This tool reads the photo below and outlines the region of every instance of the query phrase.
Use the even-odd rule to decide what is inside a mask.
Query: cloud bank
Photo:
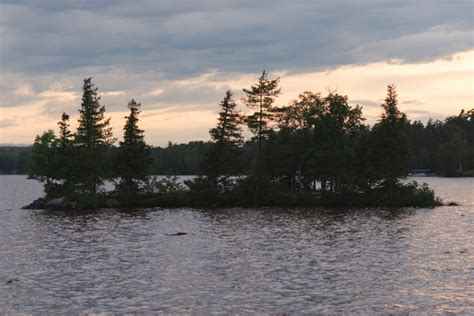
[[[256,75],[265,68],[274,74],[292,76],[331,71],[344,67],[360,67],[381,62],[393,64],[421,64],[440,59],[450,60],[458,52],[473,50],[473,6],[470,0],[447,1],[375,0],[320,1],[305,0],[295,1],[203,0],[199,1],[145,0],[104,0],[98,1],[76,0],[66,1],[2,0],[0,6],[0,103],[3,117],[0,132],[24,121],[25,112],[35,111],[45,121],[56,119],[64,111],[72,112],[79,106],[81,84],[84,77],[92,76],[98,84],[108,111],[119,113],[123,111],[129,99],[134,98],[143,104],[144,111],[172,110],[174,114],[195,112],[210,113],[227,88],[238,89],[253,82]],[[358,97],[368,107],[376,107],[380,100],[367,99],[367,95]]]

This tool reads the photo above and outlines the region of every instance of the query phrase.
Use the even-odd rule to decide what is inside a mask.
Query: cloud
[[[121,1],[73,1],[61,4],[59,1],[4,1],[2,8],[2,67],[7,71],[19,71],[26,73],[75,71],[90,67],[117,67],[165,74],[172,79],[201,73],[214,69],[225,72],[254,72],[266,68],[270,70],[307,71],[348,64],[360,64],[391,59],[406,62],[414,62],[446,56],[472,48],[472,3],[468,1],[380,1],[368,0],[336,2],[307,1],[291,2],[282,0],[262,1],[230,1],[202,0],[197,4],[191,1],[178,2],[166,0],[159,1],[139,0],[133,2]]]
[[[421,105],[424,103],[417,100],[406,100],[401,102],[403,104],[408,104]]]
[[[3,128],[12,126],[16,125],[16,121],[12,119],[1,119],[0,122],[0,128]]]
[[[428,114],[433,112],[422,110],[414,109],[411,109],[404,111],[411,114]]]
[[[471,0],[449,1],[371,0],[322,1],[251,0],[204,0],[198,1],[142,0],[63,1],[49,0],[3,0],[0,5],[0,110],[5,124],[13,124],[8,120],[14,115],[21,117],[34,113],[43,126],[53,126],[63,111],[77,116],[83,78],[91,76],[98,85],[102,103],[111,114],[123,115],[131,98],[142,104],[143,116],[159,120],[164,115],[206,112],[207,116],[201,118],[204,134],[214,120],[210,118],[226,89],[233,89],[238,100],[242,88],[251,84],[262,70],[266,69],[273,75],[280,74],[286,81],[279,103],[283,104],[304,90],[325,92],[326,87],[341,87],[341,92],[355,98],[350,102],[364,105],[364,111],[379,113],[378,105],[383,102],[383,86],[389,76],[394,83],[407,82],[400,91],[411,89],[416,78],[429,81],[426,69],[419,68],[421,75],[411,73],[401,65],[433,67],[432,60],[456,58],[453,54],[473,49]],[[472,100],[471,89],[466,90],[466,63],[440,63],[450,80],[447,85],[457,86],[456,96]],[[402,106],[430,104],[423,96],[411,90],[407,99],[400,97]],[[439,101],[451,104],[452,100],[443,82],[430,90]],[[32,132],[19,126],[15,129],[10,125],[1,137],[12,138],[21,135],[27,139]]]
[[[373,107],[379,107],[382,103],[382,101],[380,102],[370,100],[358,99],[356,100],[350,100],[348,101],[352,104],[358,104],[362,106]]]

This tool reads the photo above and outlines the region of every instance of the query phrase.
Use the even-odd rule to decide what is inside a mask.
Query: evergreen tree
[[[389,85],[387,89],[387,96],[383,105],[381,105],[384,111],[381,116],[380,120],[375,124],[372,130],[371,151],[370,155],[374,168],[375,176],[383,181],[384,186],[388,188],[390,201],[392,200],[394,191],[400,179],[408,175],[409,167],[409,160],[408,145],[403,133],[404,126],[407,122],[406,114],[402,113],[398,108],[397,93],[394,85]]]
[[[69,116],[67,113],[63,113],[61,117],[61,121],[58,122],[59,130],[58,147],[61,148],[66,148],[72,145],[73,141],[73,133],[70,131]]]
[[[75,143],[78,149],[78,162],[81,169],[78,175],[82,190],[89,196],[91,204],[95,204],[99,187],[105,180],[110,177],[110,168],[108,159],[106,159],[106,154],[114,140],[112,138],[112,130],[110,126],[110,118],[105,118],[105,107],[100,105],[100,98],[97,93],[97,89],[92,82],[92,78],[84,78],[82,102],[79,112],[80,113],[79,124],[75,138]]]
[[[212,183],[215,189],[220,182],[225,181],[228,177],[237,174],[239,167],[239,154],[243,141],[242,130],[240,126],[241,118],[241,114],[236,110],[237,105],[232,98],[232,92],[228,90],[224,98],[219,104],[221,109],[218,120],[217,126],[209,131],[212,140],[212,144],[208,151],[205,159],[203,168],[206,175]]]
[[[249,130],[254,134],[254,138],[257,142],[257,146],[255,158],[250,176],[246,181],[245,187],[253,187],[253,200],[255,205],[260,196],[262,188],[268,188],[268,185],[263,185],[265,178],[263,177],[262,152],[262,142],[267,139],[273,130],[271,124],[276,121],[276,112],[273,106],[276,97],[281,93],[281,89],[278,88],[279,78],[271,80],[268,78],[267,73],[263,71],[256,84],[252,85],[249,89],[242,89],[246,96],[242,100],[245,105],[251,109],[257,109],[254,113],[245,118]]]
[[[119,142],[120,146],[116,163],[116,168],[120,181],[117,187],[122,200],[126,203],[134,203],[139,192],[140,184],[147,179],[152,163],[151,149],[146,143],[144,137],[144,131],[138,128],[138,124],[141,104],[132,99],[128,104],[128,108],[131,113],[126,117],[126,122],[123,129],[124,131],[123,141]]]
[[[58,180],[61,180],[60,190],[63,196],[71,198],[74,194],[75,188],[74,178],[77,171],[76,168],[76,164],[74,148],[74,134],[70,131],[69,116],[67,113],[62,113],[61,119],[58,123],[59,129],[59,136],[56,140],[55,146],[56,168],[58,175]]]
[[[281,93],[281,89],[278,88],[279,78],[274,79],[272,80],[268,79],[267,73],[264,70],[262,74],[258,79],[257,84],[251,86],[250,89],[242,89],[246,96],[243,100],[245,105],[252,109],[256,109],[257,111],[246,117],[246,120],[248,127],[255,137],[258,145],[257,150],[257,161],[260,154],[263,140],[267,138],[272,129],[271,123],[275,121],[276,115],[273,105],[276,97]]]

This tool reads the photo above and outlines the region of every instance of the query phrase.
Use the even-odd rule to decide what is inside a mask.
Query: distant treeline
[[[450,116],[443,121],[430,119],[425,125],[419,121],[409,121],[405,124],[403,132],[408,143],[410,170],[427,170],[439,176],[474,176],[474,111],[462,111],[459,115]],[[170,142],[167,147],[151,147],[153,162],[149,172],[154,175],[197,175],[201,173],[201,166],[203,158],[211,143],[199,141],[192,141],[186,144],[177,144]],[[31,147],[2,146],[0,150],[0,174],[27,174],[27,163]],[[240,157],[243,166],[251,162],[255,152],[253,141],[247,141],[243,147],[244,154]],[[118,148],[113,147],[112,153]]]
[[[153,162],[150,170],[150,174],[155,175],[197,175],[199,172],[199,165],[206,150],[209,146],[209,142],[193,141],[186,144],[181,144],[169,143],[167,147],[152,147],[151,151],[153,158]],[[18,146],[2,146],[0,149],[0,174],[27,174],[27,162],[30,154],[31,146],[20,147]],[[117,151],[115,145],[109,153],[113,157]]]

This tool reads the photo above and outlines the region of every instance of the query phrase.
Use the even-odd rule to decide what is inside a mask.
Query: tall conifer
[[[75,175],[77,171],[76,168],[76,159],[74,151],[74,134],[70,131],[69,116],[67,113],[62,113],[61,119],[58,123],[59,129],[59,135],[56,141],[55,148],[57,177],[60,182],[58,185],[58,191],[60,191],[63,196],[70,198],[73,196],[75,189]]]
[[[82,102],[79,112],[80,113],[79,124],[75,138],[75,143],[78,149],[79,158],[78,163],[81,169],[79,173],[81,186],[84,192],[89,196],[92,203],[94,203],[97,195],[98,189],[110,175],[108,172],[110,169],[107,165],[109,160],[105,157],[110,146],[114,141],[112,137],[112,129],[110,126],[110,118],[105,118],[105,107],[99,104],[100,98],[91,78],[84,78]]]
[[[150,147],[146,144],[144,137],[144,131],[139,128],[138,125],[141,104],[132,99],[128,104],[128,108],[131,113],[126,117],[126,122],[124,128],[124,135],[123,139],[120,143],[119,151],[117,161],[117,171],[120,178],[120,182],[118,186],[119,194],[122,194],[121,199],[127,202],[133,202],[136,198],[139,191],[140,182],[145,180],[148,176],[152,161],[151,151]]]
[[[275,121],[275,112],[273,106],[276,97],[281,93],[281,89],[278,88],[279,78],[271,80],[268,77],[266,71],[263,71],[262,75],[258,78],[258,82],[250,87],[250,89],[242,89],[246,96],[243,100],[244,104],[253,109],[258,110],[246,118],[247,124],[250,130],[254,135],[257,141],[258,147],[257,158],[261,152],[262,141],[267,137],[271,130],[270,124]]]
[[[372,131],[370,156],[374,167],[375,176],[383,181],[389,192],[389,197],[392,201],[394,190],[399,180],[408,175],[409,165],[408,145],[402,130],[407,122],[406,114],[402,112],[398,109],[398,105],[396,89],[394,85],[388,85],[387,90],[387,95],[385,101],[381,106],[384,110],[379,121],[374,126]]]
[[[219,104],[221,109],[218,120],[217,126],[209,131],[212,140],[212,144],[206,156],[204,167],[204,171],[215,187],[221,175],[224,180],[229,176],[234,175],[238,172],[239,166],[239,155],[240,147],[243,142],[242,130],[240,126],[241,118],[240,112],[236,109],[237,105],[232,97],[232,92],[228,90],[224,98]]]

